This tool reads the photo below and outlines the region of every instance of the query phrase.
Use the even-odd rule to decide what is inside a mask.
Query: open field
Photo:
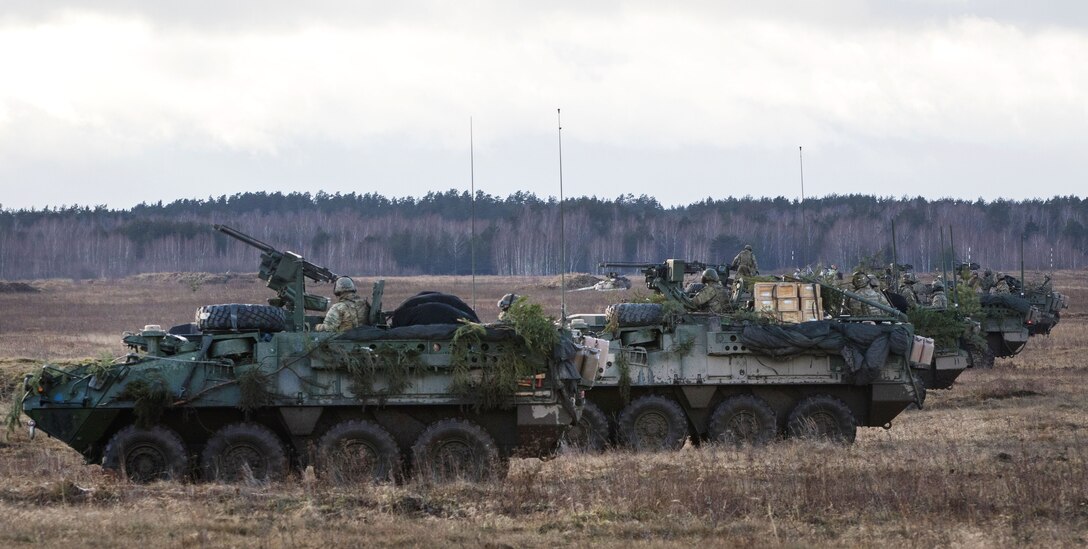
[[[1054,288],[1069,295],[1071,305],[1050,337],[1033,337],[1022,355],[999,362],[993,371],[967,371],[950,391],[931,391],[925,409],[900,415],[890,430],[860,429],[855,446],[783,442],[760,448],[689,447],[677,454],[638,454],[616,451],[600,456],[567,454],[551,461],[515,460],[507,480],[478,485],[335,486],[320,479],[296,478],[266,486],[161,483],[138,486],[109,476],[60,443],[41,436],[31,442],[22,428],[0,439],[0,546],[155,546],[330,547],[363,545],[412,546],[456,545],[510,547],[669,545],[788,546],[1085,546],[1088,534],[1088,271],[1057,273]],[[7,410],[22,374],[43,360],[62,361],[124,352],[118,334],[150,324],[172,325],[190,321],[197,306],[211,303],[262,302],[270,294],[256,278],[162,274],[107,281],[29,281],[40,293],[0,293],[0,406]],[[560,298],[555,278],[480,277],[475,291],[482,320],[495,318],[495,302],[507,291],[528,295],[558,313]],[[471,300],[468,277],[388,278],[385,309],[426,288],[448,291]],[[568,292],[568,312],[590,312],[629,295],[624,292]]]

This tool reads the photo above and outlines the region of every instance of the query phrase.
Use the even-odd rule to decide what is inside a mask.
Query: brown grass
[[[637,455],[618,451],[601,456],[568,454],[551,461],[516,460],[506,481],[478,485],[422,485],[344,487],[297,477],[268,487],[165,483],[142,486],[115,479],[56,441],[15,432],[0,445],[0,546],[300,546],[304,547],[464,545],[550,547],[558,545],[641,546],[675,545],[982,546],[1082,546],[1088,543],[1088,365],[1083,358],[1088,347],[1088,272],[1065,272],[1057,276],[1056,288],[1070,295],[1072,307],[1050,337],[1034,337],[1020,357],[999,361],[994,371],[967,371],[950,391],[931,391],[926,408],[900,416],[891,430],[863,429],[851,447],[787,442],[756,449],[688,448],[677,454]],[[154,322],[165,325],[187,322],[198,305],[217,302],[260,302],[268,293],[260,284],[240,279],[200,286],[146,276],[142,279],[85,283],[50,280],[39,294],[1,294],[0,405],[6,408],[19,375],[37,360],[96,356],[104,347],[119,353],[118,333]],[[494,302],[506,291],[529,295],[556,312],[560,301],[550,279],[483,277],[477,283],[477,303],[483,318],[494,318]],[[470,288],[466,277],[390,278],[386,308],[423,289],[451,291],[468,299]],[[570,312],[596,312],[625,293],[580,292],[567,295]]]

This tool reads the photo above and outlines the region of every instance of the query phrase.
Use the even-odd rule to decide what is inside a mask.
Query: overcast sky
[[[428,191],[470,187],[469,126],[474,125],[476,187],[501,197],[522,189],[543,196],[559,194],[557,108],[562,108],[563,178],[565,195],[649,194],[668,206],[724,196],[801,196],[798,147],[803,145],[805,195],[851,194],[998,199],[1084,195],[1088,157],[1088,1],[936,0],[723,1],[691,2],[574,2],[146,1],[49,2],[4,0],[0,12],[0,205],[7,209],[79,204],[128,208],[135,204],[254,191],[375,192],[389,196],[420,196]]]

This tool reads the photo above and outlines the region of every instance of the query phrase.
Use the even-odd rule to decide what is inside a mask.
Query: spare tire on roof
[[[664,316],[664,311],[661,304],[653,303],[618,303],[609,306],[606,310],[606,316],[609,322],[614,324],[618,327],[632,327],[656,325],[662,323]]]
[[[201,331],[250,331],[254,330],[270,332],[285,331],[287,322],[286,313],[282,308],[267,305],[251,304],[220,304],[218,305],[209,305],[198,308],[196,312],[196,324]]]

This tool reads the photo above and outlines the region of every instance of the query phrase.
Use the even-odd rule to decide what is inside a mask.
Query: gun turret
[[[711,267],[718,271],[722,279],[728,278],[730,265],[710,265],[703,262],[669,259],[661,263],[617,262],[601,262],[598,266],[602,268],[634,268],[639,270],[645,275],[646,287],[651,290],[659,291],[664,295],[682,304],[687,304],[690,300],[683,290],[684,274],[698,274]]]
[[[339,276],[325,267],[314,264],[304,259],[301,255],[288,251],[281,251],[251,236],[224,225],[215,224],[214,229],[262,251],[258,277],[267,282],[267,287],[277,292],[277,297],[268,300],[270,304],[284,307],[290,314],[292,330],[302,330],[305,325],[305,310],[326,311],[330,301],[324,297],[305,293],[305,278],[318,282],[334,282]]]

